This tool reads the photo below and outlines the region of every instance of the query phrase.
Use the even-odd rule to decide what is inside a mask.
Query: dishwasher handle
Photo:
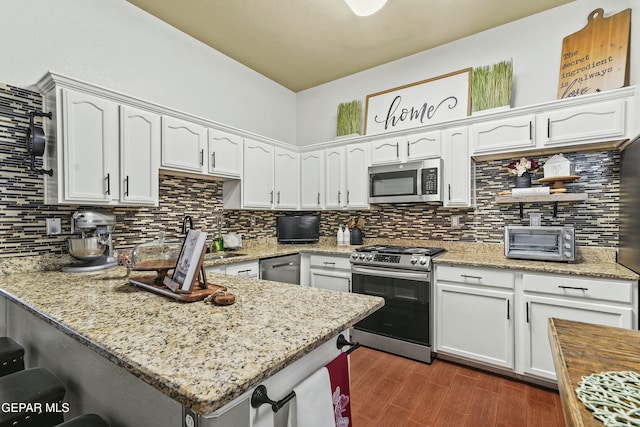
[[[286,263],[283,263],[271,265],[270,268],[273,269],[279,268],[296,265],[294,262],[290,262]]]

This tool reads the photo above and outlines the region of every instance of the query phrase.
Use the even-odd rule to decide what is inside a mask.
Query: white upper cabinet
[[[274,158],[274,198],[273,207],[277,209],[298,209],[298,204],[300,183],[299,164],[298,153],[279,147],[275,147]]]
[[[120,157],[120,199],[122,203],[138,205],[158,205],[158,175],[161,139],[161,121],[159,115],[146,111],[123,105],[120,109],[121,132]]]
[[[391,138],[372,141],[370,145],[371,165],[389,164],[420,160],[430,158],[440,157],[441,153],[441,131],[439,130],[407,135],[399,136]]]
[[[541,137],[542,145],[546,147],[561,145],[583,144],[595,140],[602,140],[610,138],[621,138],[625,136],[625,100],[615,100],[602,102],[562,109],[540,114],[541,123],[546,127],[546,131]]]
[[[468,133],[467,127],[447,129],[443,131],[443,150],[442,154],[443,162],[444,192],[443,205],[446,207],[468,207],[472,206],[474,199],[473,195],[472,174],[472,161],[469,154]]]
[[[346,167],[346,171],[345,175],[346,179],[346,194],[344,207],[352,209],[355,208],[369,208],[368,197],[368,167],[369,163],[368,150],[368,143],[361,143],[359,144],[351,144],[346,147],[346,158],[345,163]]]
[[[406,139],[407,160],[409,161],[426,159],[429,158],[436,158],[441,156],[441,130],[424,132],[413,135],[409,135]]]
[[[60,201],[69,203],[74,202],[101,204],[108,204],[119,197],[119,143],[118,104],[98,97],[70,90],[62,89],[63,106],[62,110],[63,124],[62,129],[63,135],[64,179],[64,191]]]
[[[243,207],[248,208],[260,208],[271,209],[274,203],[274,147],[270,144],[246,138],[244,142],[244,172],[242,181]]]
[[[242,169],[243,142],[242,137],[216,129],[208,128],[208,170],[209,174],[225,177],[234,178],[240,178]]]
[[[535,135],[535,115],[530,114],[510,118],[479,123],[470,126],[469,132],[472,149],[474,154],[493,153],[507,150],[512,151],[535,148],[536,144]]]
[[[325,149],[325,166],[326,188],[325,207],[329,209],[369,208],[368,199],[368,143],[358,143],[340,147]]]
[[[162,116],[162,157],[161,166],[167,168],[190,172],[202,173],[206,173],[205,160],[205,151],[207,147],[207,130],[204,126],[184,120],[169,116]]]
[[[300,205],[301,209],[322,209],[324,206],[324,187],[325,183],[324,166],[324,151],[320,150],[317,151],[300,153],[300,161],[301,171],[300,169],[301,180]]]

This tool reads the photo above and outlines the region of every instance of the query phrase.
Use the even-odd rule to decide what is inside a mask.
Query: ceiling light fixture
[[[347,4],[352,10],[355,15],[360,16],[368,16],[373,14],[381,9],[385,4],[387,0],[344,0]]]

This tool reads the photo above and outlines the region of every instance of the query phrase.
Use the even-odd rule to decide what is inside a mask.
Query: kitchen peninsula
[[[66,384],[70,412],[66,418],[85,412],[98,412],[114,426],[181,426],[186,417],[193,416],[198,426],[231,425],[229,420],[245,425],[272,410],[266,405],[255,411],[249,405],[250,394],[257,385],[266,383],[271,398],[278,400],[304,378],[339,354],[336,336],[383,305],[382,298],[309,288],[259,280],[211,274],[208,281],[227,287],[237,298],[236,304],[224,307],[201,303],[180,303],[137,288],[127,283],[126,269],[119,267],[96,274],[44,272],[0,276],[2,332],[14,338],[26,348],[26,365],[47,367]]]

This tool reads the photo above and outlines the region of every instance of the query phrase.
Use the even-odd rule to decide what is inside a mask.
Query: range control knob
[[[351,257],[353,260],[357,260],[358,259],[358,255],[357,253],[353,253],[351,256]]]
[[[565,243],[564,246],[564,248],[569,249],[571,248],[571,244],[569,243]]]
[[[365,255],[364,254],[360,254],[359,257],[360,260],[364,260],[365,259]]]
[[[564,239],[566,240],[570,240],[571,238],[571,234],[567,233],[564,234]]]
[[[425,265],[427,262],[427,258],[425,257],[421,257],[419,262],[420,262],[421,265]]]
[[[567,258],[571,258],[571,254],[572,255],[570,252],[566,251],[565,250],[564,255]]]
[[[374,257],[374,255],[372,254],[368,254],[366,257],[366,258],[368,261],[372,261]]]
[[[411,260],[410,261],[412,265],[415,265],[418,261],[418,259],[416,258],[411,258]]]

